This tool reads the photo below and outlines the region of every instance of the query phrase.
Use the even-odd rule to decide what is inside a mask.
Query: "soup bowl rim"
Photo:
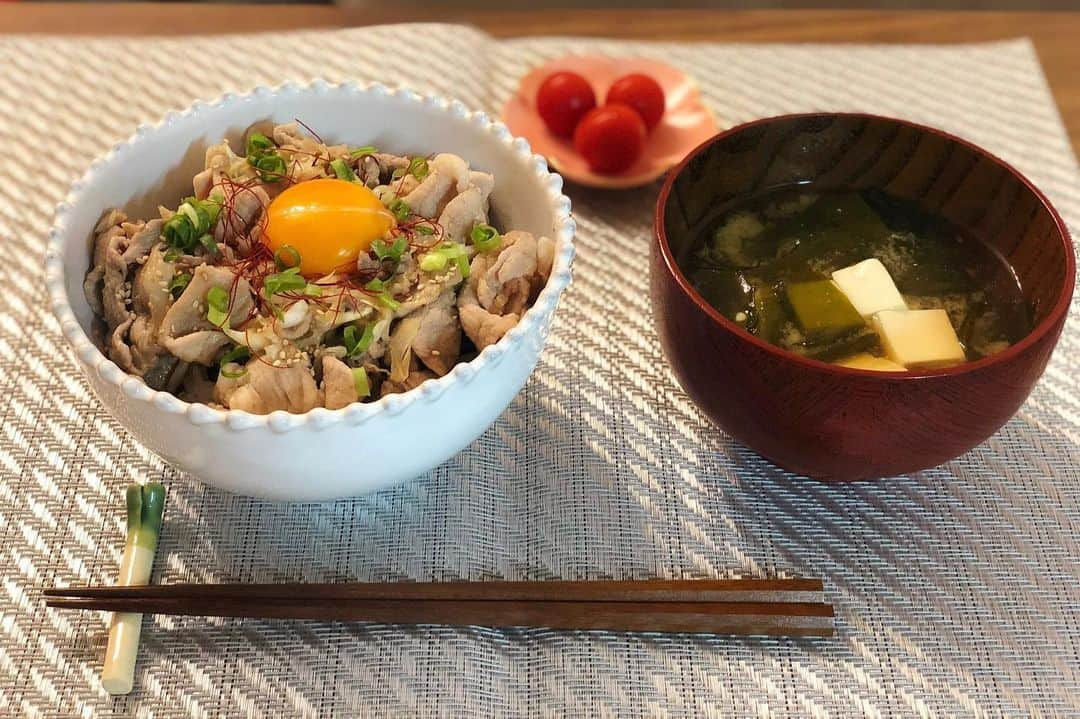
[[[1068,313],[1075,285],[1076,262],[1074,246],[1065,221],[1044,193],[1018,169],[995,154],[970,141],[938,128],[891,116],[858,112],[809,112],[785,114],[752,120],[729,128],[704,141],[687,154],[667,175],[660,190],[654,215],[654,234],[666,269],[677,285],[712,322],[744,341],[778,358],[809,369],[833,373],[840,376],[873,377],[883,381],[913,381],[927,378],[962,375],[1007,362],[1023,354],[1057,326]],[[1053,305],[1042,320],[1019,341],[1002,351],[975,361],[938,369],[894,371],[888,372],[848,367],[806,357],[767,342],[726,317],[706,301],[691,284],[673,256],[665,227],[666,206],[676,180],[693,160],[718,142],[755,127],[780,122],[813,118],[854,118],[891,122],[944,138],[965,147],[997,164],[1014,177],[1031,192],[1051,216],[1060,240],[1064,245],[1066,270],[1064,282]]]

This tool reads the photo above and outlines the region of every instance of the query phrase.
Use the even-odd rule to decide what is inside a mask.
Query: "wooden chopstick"
[[[195,616],[249,617],[335,621],[367,621],[384,623],[546,627],[556,629],[714,633],[756,635],[831,636],[833,632],[833,608],[824,601],[820,580],[699,580],[406,583],[337,584],[209,585],[186,584],[137,587],[94,587],[46,589],[47,607]]]
[[[820,601],[824,588],[819,579],[736,579],[732,580],[644,580],[433,582],[334,583],[324,584],[296,583],[259,584],[189,584],[52,588],[44,591],[46,597],[115,598],[216,598],[237,597],[246,599],[269,598],[311,598],[413,600],[449,600],[604,601],[669,601],[692,602],[743,601],[786,601],[791,602]]]
[[[402,624],[479,625],[497,627],[542,627],[561,629],[661,632],[722,633],[757,635],[828,636],[832,635],[832,607],[826,604],[751,602],[640,602],[482,601],[421,600],[407,603],[383,600],[244,600],[232,598],[196,605],[185,599],[53,599],[48,604],[52,607],[195,616],[247,617],[335,621],[361,621]]]

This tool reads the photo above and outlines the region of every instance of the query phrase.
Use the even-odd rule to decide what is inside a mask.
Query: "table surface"
[[[649,243],[655,185],[622,194],[568,187],[579,228],[575,277],[530,384],[480,439],[427,477],[372,496],[322,504],[279,504],[226,494],[163,464],[108,416],[76,372],[49,308],[41,253],[56,205],[90,159],[164,108],[236,88],[312,77],[379,77],[492,110],[506,100],[525,69],[554,54],[612,48],[660,54],[698,77],[704,97],[732,123],[808,107],[867,106],[959,132],[1013,162],[1051,196],[1072,227],[1080,227],[1078,171],[1028,42],[939,47],[668,44],[661,49],[581,39],[524,38],[499,43],[462,28],[429,35],[401,26],[370,31],[221,38],[0,38],[0,108],[0,129],[36,151],[0,155],[0,240],[18,276],[0,291],[0,510],[0,704],[23,716],[335,716],[542,715],[720,716],[789,714],[826,716],[1080,716],[1080,564],[1080,332],[1071,321],[1049,369],[1025,407],[995,437],[953,463],[913,476],[840,487],[799,480],[769,465],[715,429],[675,385],[647,312]],[[115,581],[126,482],[165,481],[170,509],[155,568],[158,583],[760,576],[821,576],[837,611],[837,638],[826,643],[465,628],[148,618],[141,644],[137,694],[110,701],[97,684],[106,618],[96,613],[50,613],[39,602],[42,586],[102,584]],[[223,27],[240,30],[274,9],[257,8]],[[393,61],[425,39],[423,62]],[[223,26],[216,9],[197,9],[205,27]],[[154,30],[179,27],[158,15]]]
[[[0,5],[0,31],[11,33],[113,34],[202,33],[355,26],[391,22],[430,20],[470,23],[496,36],[553,35],[585,35],[630,38],[641,40],[771,42],[944,43],[985,41],[1027,36],[1033,39],[1074,148],[1080,147],[1080,74],[1074,70],[1080,58],[1080,13],[801,10],[797,11],[653,10],[570,10],[496,11],[472,9],[365,9],[302,5],[260,6],[257,11],[243,5],[131,4],[44,4],[31,5]]]

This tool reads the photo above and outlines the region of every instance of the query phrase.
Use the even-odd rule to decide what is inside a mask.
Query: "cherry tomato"
[[[641,155],[646,135],[646,127],[642,118],[635,110],[625,104],[610,104],[592,110],[581,119],[574,134],[574,145],[593,171],[602,174],[616,174],[629,168]]]
[[[554,134],[563,137],[571,137],[578,123],[585,114],[596,106],[596,99],[593,89],[581,74],[570,72],[557,72],[546,78],[539,88],[537,96],[537,110],[550,131]]]
[[[665,109],[665,98],[661,86],[652,78],[644,74],[636,73],[624,76],[615,82],[608,91],[606,98],[606,104],[622,103],[630,106],[640,114],[650,132],[660,121]]]

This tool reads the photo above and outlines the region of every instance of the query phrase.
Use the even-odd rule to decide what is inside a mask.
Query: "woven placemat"
[[[137,445],[101,408],[75,369],[46,305],[41,258],[53,207],[93,157],[169,109],[257,84],[319,77],[400,82],[496,111],[526,68],[560,52],[591,50],[648,55],[676,64],[697,78],[723,125],[792,110],[865,110],[905,117],[959,133],[1013,162],[1047,192],[1075,231],[1080,220],[1078,169],[1032,47],[1027,41],[956,47],[774,46],[635,44],[541,38],[500,42],[462,27],[413,25],[291,35],[168,39],[0,38],[0,230],[5,268],[0,301],[0,708],[2,716],[275,717],[478,715],[625,716],[1019,716],[1080,715],[1080,399],[1080,328],[1073,317],[1044,379],[1015,418],[988,442],[950,464],[905,478],[831,487],[780,472],[716,431],[677,388],[656,343],[648,308],[646,259],[655,186],[619,194],[571,189],[579,228],[575,283],[559,309],[547,351],[527,387],[479,441],[430,475],[374,496],[319,505],[283,505],[223,494],[175,471]],[[168,618],[146,620],[134,694],[113,701],[98,684],[107,616],[45,611],[38,594],[42,586],[112,582],[123,537],[122,492],[128,481],[164,480],[170,493],[155,579],[164,582],[602,578],[627,577],[822,576],[838,613],[835,639],[810,641]]]

